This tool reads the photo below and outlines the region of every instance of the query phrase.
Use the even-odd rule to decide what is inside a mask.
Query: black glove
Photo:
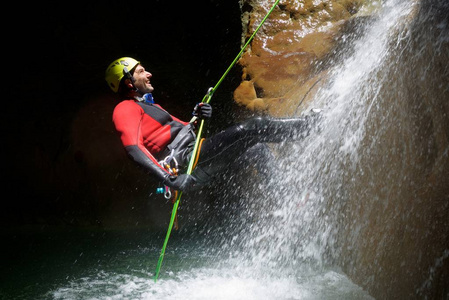
[[[186,174],[181,174],[177,176],[170,176],[165,180],[164,184],[176,190],[182,191],[186,191],[193,190],[196,182],[195,178],[193,176]]]
[[[198,103],[195,107],[192,114],[197,117],[201,119],[204,119],[211,118],[212,114],[212,108],[210,104],[206,103]]]

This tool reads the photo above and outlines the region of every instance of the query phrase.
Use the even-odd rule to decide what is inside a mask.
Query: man
[[[106,71],[105,78],[112,91],[119,94],[122,101],[115,108],[113,114],[113,122],[129,157],[146,171],[153,174],[165,185],[176,190],[185,191],[191,191],[199,188],[210,181],[216,174],[224,171],[233,162],[251,148],[259,143],[270,142],[280,142],[293,139],[298,139],[308,134],[313,120],[309,117],[301,118],[272,119],[259,117],[253,118],[224,130],[213,136],[203,140],[200,149],[198,162],[192,174],[185,174],[195,143],[196,118],[191,122],[186,122],[174,117],[153,101],[152,93],[154,89],[151,83],[152,74],[146,70],[137,60],[129,57],[122,57],[111,63]],[[208,104],[200,103],[194,109],[194,114],[198,119],[211,118],[212,114],[212,107]]]

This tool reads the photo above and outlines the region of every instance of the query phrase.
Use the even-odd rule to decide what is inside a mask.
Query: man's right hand
[[[173,189],[185,192],[193,189],[196,182],[195,178],[193,176],[186,174],[181,174],[177,176],[170,176],[165,180],[164,184],[168,186]]]

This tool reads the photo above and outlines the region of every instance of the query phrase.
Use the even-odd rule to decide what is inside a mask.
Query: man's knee
[[[268,119],[264,117],[254,117],[247,120],[239,124],[239,130],[240,130],[246,133],[258,132],[267,128],[268,124]]]

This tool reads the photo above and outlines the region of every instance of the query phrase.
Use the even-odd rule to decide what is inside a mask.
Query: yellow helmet
[[[140,63],[140,62],[130,57],[123,57],[114,61],[110,64],[106,70],[105,75],[105,79],[108,85],[114,93],[118,92],[119,86],[122,79],[128,71],[129,72]]]

